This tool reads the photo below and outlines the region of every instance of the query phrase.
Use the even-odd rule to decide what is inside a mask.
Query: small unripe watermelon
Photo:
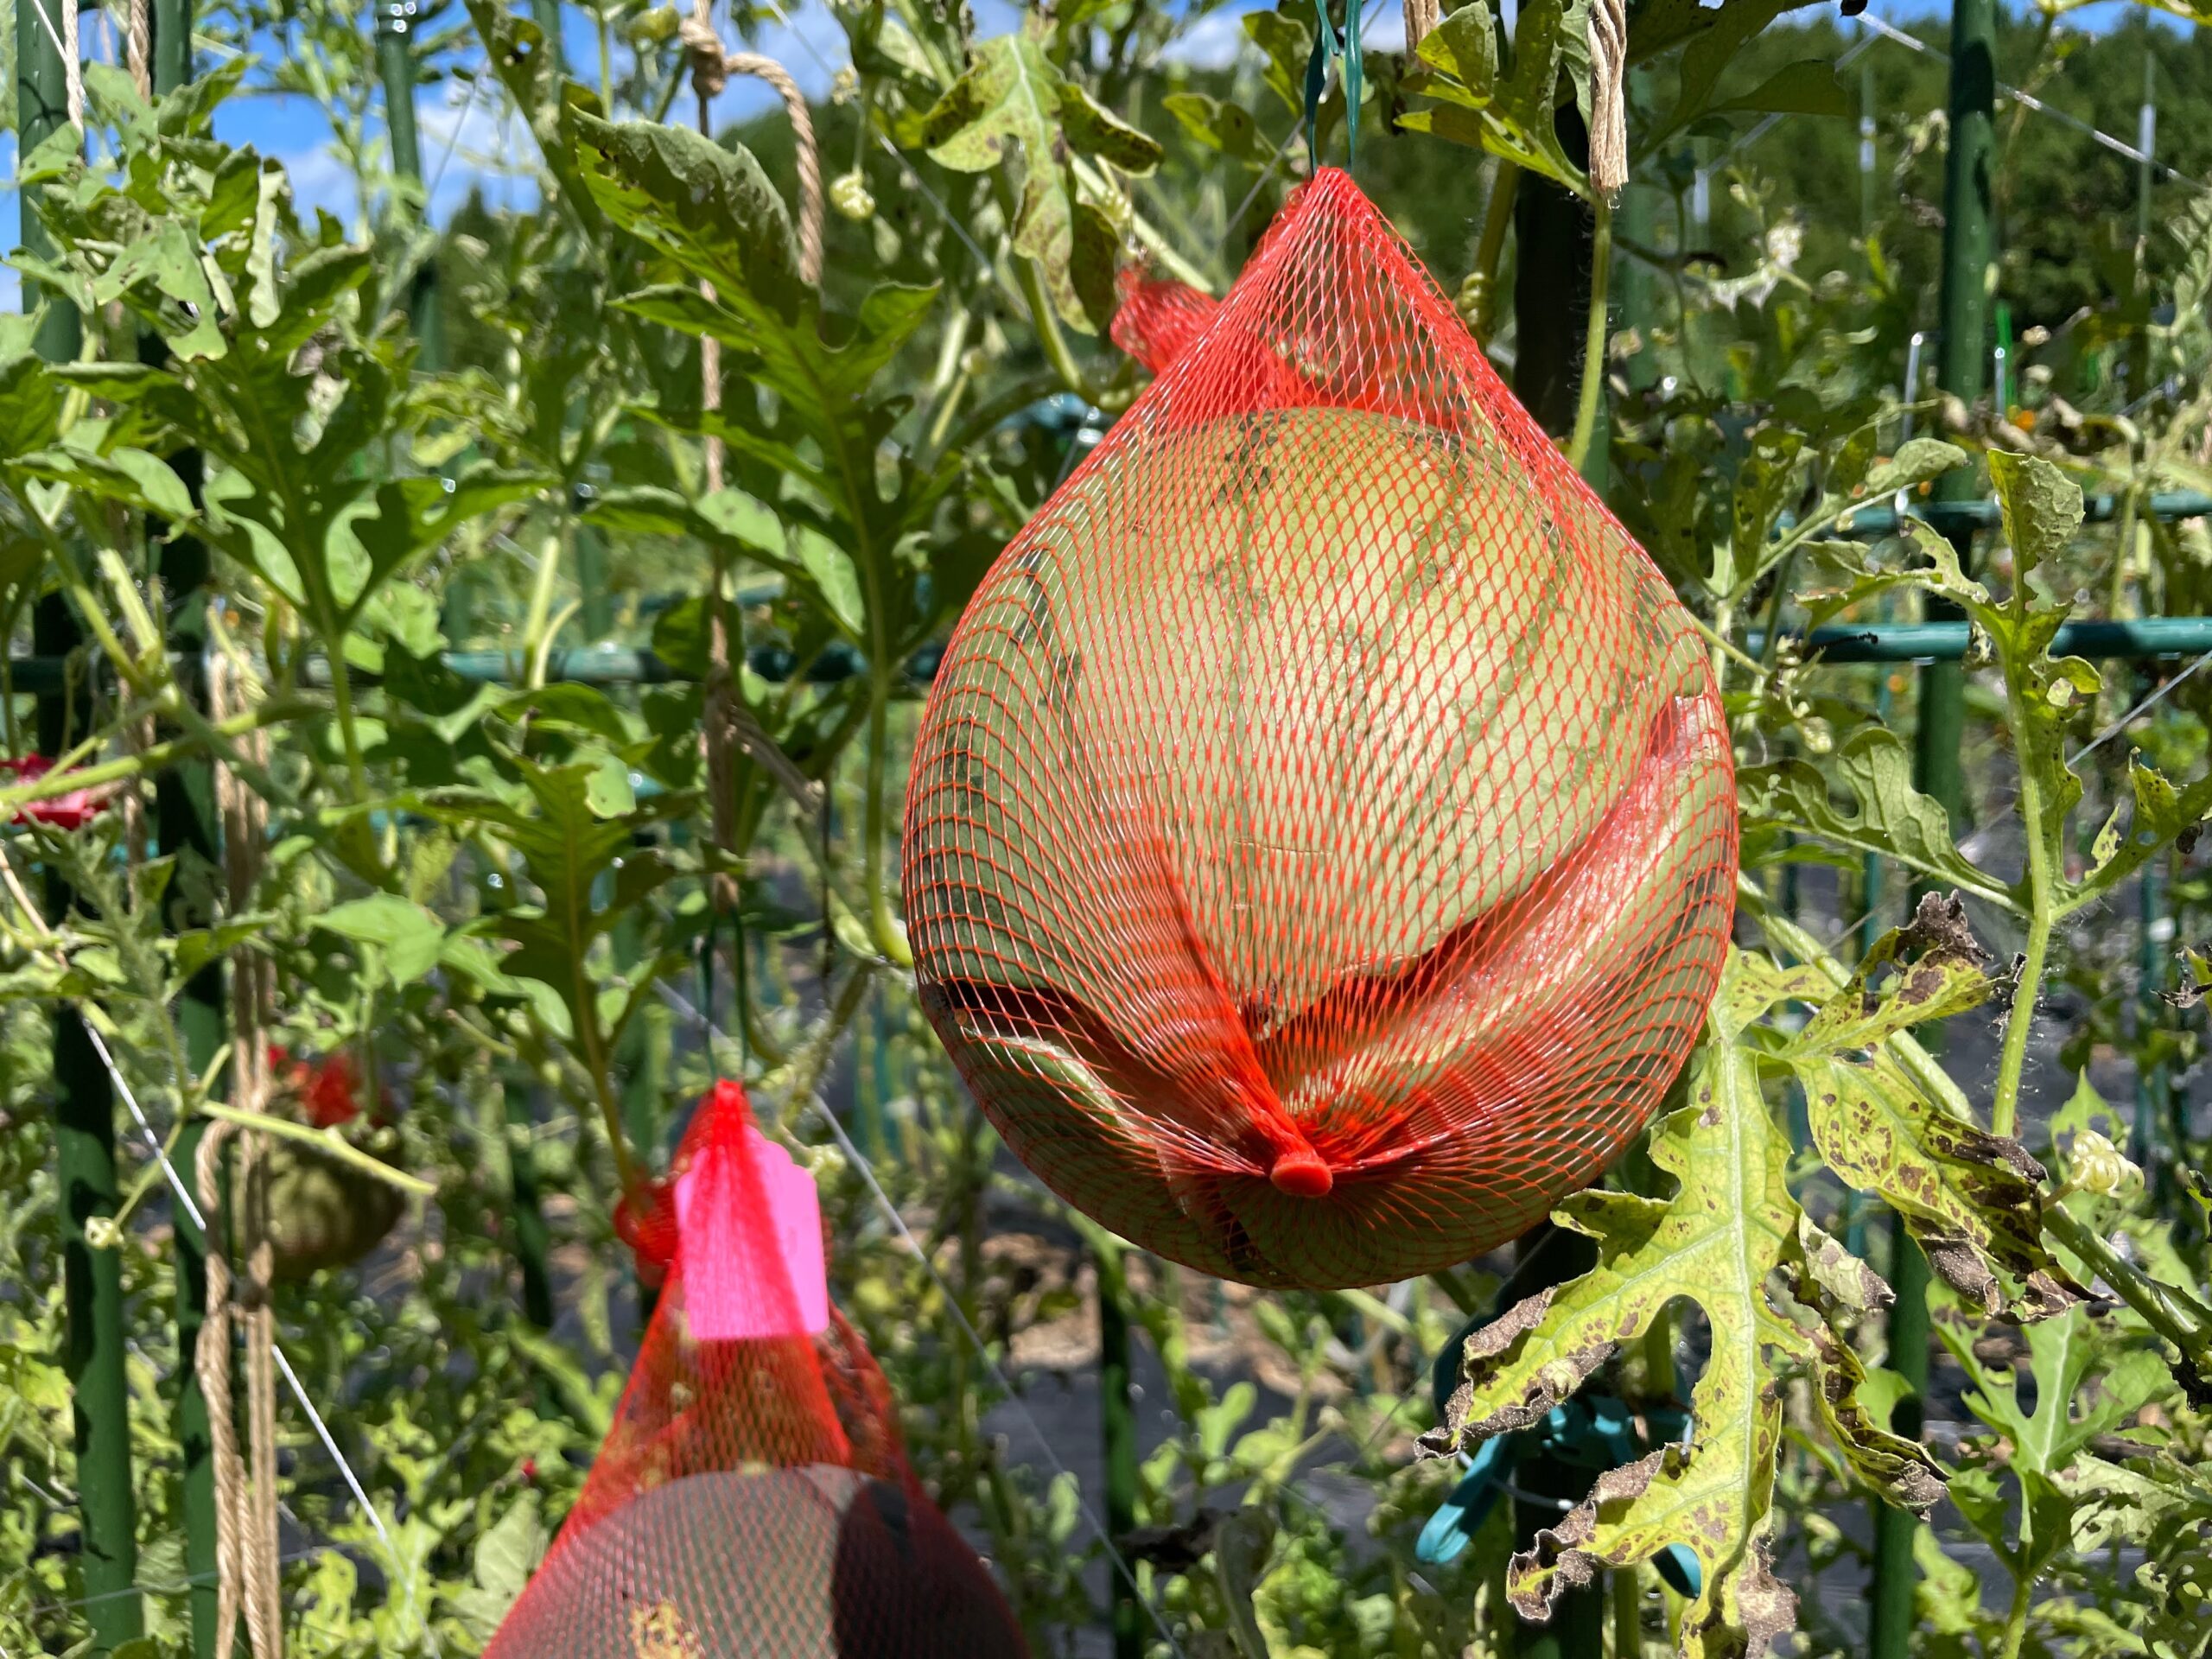
[[[327,1268],[349,1266],[363,1258],[388,1236],[405,1209],[399,1189],[315,1147],[272,1135],[264,1148],[268,1195],[268,1236],[273,1247],[274,1275],[279,1281],[300,1281]]]

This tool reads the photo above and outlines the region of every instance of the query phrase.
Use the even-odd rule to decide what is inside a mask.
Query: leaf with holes
[[[2041,1243],[2043,1169],[2016,1140],[1991,1135],[1928,1098],[1886,1044],[1918,1024],[1964,1012],[1988,1000],[1998,987],[1984,970],[1958,903],[1928,896],[1911,925],[1883,936],[1843,987],[1821,998],[1806,1027],[1779,1052],[1804,1092],[1809,1124],[1821,1154],[1838,1178],[1893,1206],[1945,1281],[1992,1314],[2009,1306],[2021,1318],[2044,1317],[2068,1307],[2076,1294]]]
[[[1599,1262],[1587,1274],[1529,1298],[1471,1336],[1444,1426],[1422,1442],[1431,1452],[1480,1441],[1537,1423],[1676,1299],[1696,1302],[1710,1321],[1713,1351],[1692,1395],[1693,1439],[1602,1476],[1589,1498],[1514,1560],[1508,1586],[1517,1609],[1540,1618],[1564,1590],[1588,1582],[1600,1567],[1633,1565],[1680,1543],[1699,1556],[1703,1586],[1683,1616],[1681,1651],[1688,1659],[1755,1652],[1794,1624],[1796,1597],[1772,1573],[1776,1459],[1783,1440],[1782,1374],[1798,1370],[1813,1379],[1826,1421],[1854,1469],[1898,1502],[1923,1508],[1942,1493],[1941,1476],[1920,1448],[1879,1428],[1855,1398],[1861,1375],[1847,1344],[1829,1328],[1830,1283],[1845,1275],[1838,1246],[1808,1258],[1786,1179],[1790,1151],[1761,1090],[1759,1047],[1746,1034],[1771,1006],[1802,988],[1802,975],[1738,951],[1726,968],[1687,1106],[1654,1127],[1650,1157],[1678,1189],[1666,1200],[1592,1190],[1564,1201],[1556,1218],[1598,1240]]]
[[[1050,26],[1033,16],[1019,32],[980,42],[967,69],[923,119],[922,143],[938,164],[963,172],[991,171],[1018,150],[1021,160],[1020,194],[1012,228],[1015,251],[1038,262],[1059,315],[1071,326],[1094,333],[1107,319],[1093,308],[1103,297],[1096,286],[1095,230],[1086,235],[1082,217],[1098,211],[1080,202],[1067,156],[1071,151],[1096,156],[1126,172],[1149,172],[1163,153],[1154,141],[1119,120],[1065,78],[1046,54]],[[1110,294],[1103,296],[1110,314]]]

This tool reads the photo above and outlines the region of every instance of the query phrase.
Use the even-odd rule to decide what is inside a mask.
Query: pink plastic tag
[[[818,1191],[810,1174],[798,1166],[789,1153],[747,1124],[743,1157],[758,1179],[767,1213],[761,1217],[735,1149],[706,1145],[675,1185],[679,1233],[678,1255],[687,1319],[693,1336],[702,1341],[820,1335],[830,1323]]]

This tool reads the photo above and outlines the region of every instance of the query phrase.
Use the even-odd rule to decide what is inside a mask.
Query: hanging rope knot
[[[1589,10],[1587,34],[1592,64],[1591,86],[1590,178],[1595,192],[1608,200],[1626,185],[1628,174],[1625,76],[1627,35],[1624,0],[1593,0]]]
[[[680,23],[677,38],[690,58],[692,84],[700,99],[710,100],[720,95],[728,85],[730,71],[727,53],[711,20],[702,12],[696,12]]]

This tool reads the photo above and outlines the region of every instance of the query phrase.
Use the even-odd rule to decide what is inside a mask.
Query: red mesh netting
[[[1330,1287],[1389,1281],[1466,1259],[1520,1233],[1603,1168],[1648,1119],[1693,1042],[1719,975],[1732,905],[1736,843],[1729,741],[1698,636],[1659,574],[1507,392],[1442,296],[1346,175],[1328,170],[1293,198],[1206,331],[1157,380],[992,567],[950,641],[918,734],[906,822],[904,887],[924,1006],[980,1102],[1016,1153],[1056,1191],[1117,1232],[1169,1258],[1255,1284]]]
[[[1114,344],[1154,375],[1161,373],[1213,321],[1222,304],[1211,295],[1179,280],[1159,277],[1138,266],[1125,266],[1117,275],[1118,305],[1109,332]]]
[[[924,1493],[905,1459],[885,1379],[850,1326],[828,1304],[811,1179],[757,1132],[741,1089],[725,1082],[702,1104],[672,1171],[676,1256],[613,1427],[556,1543],[487,1649],[486,1659],[1022,1659],[1027,1650],[1008,1609],[980,1560]]]

